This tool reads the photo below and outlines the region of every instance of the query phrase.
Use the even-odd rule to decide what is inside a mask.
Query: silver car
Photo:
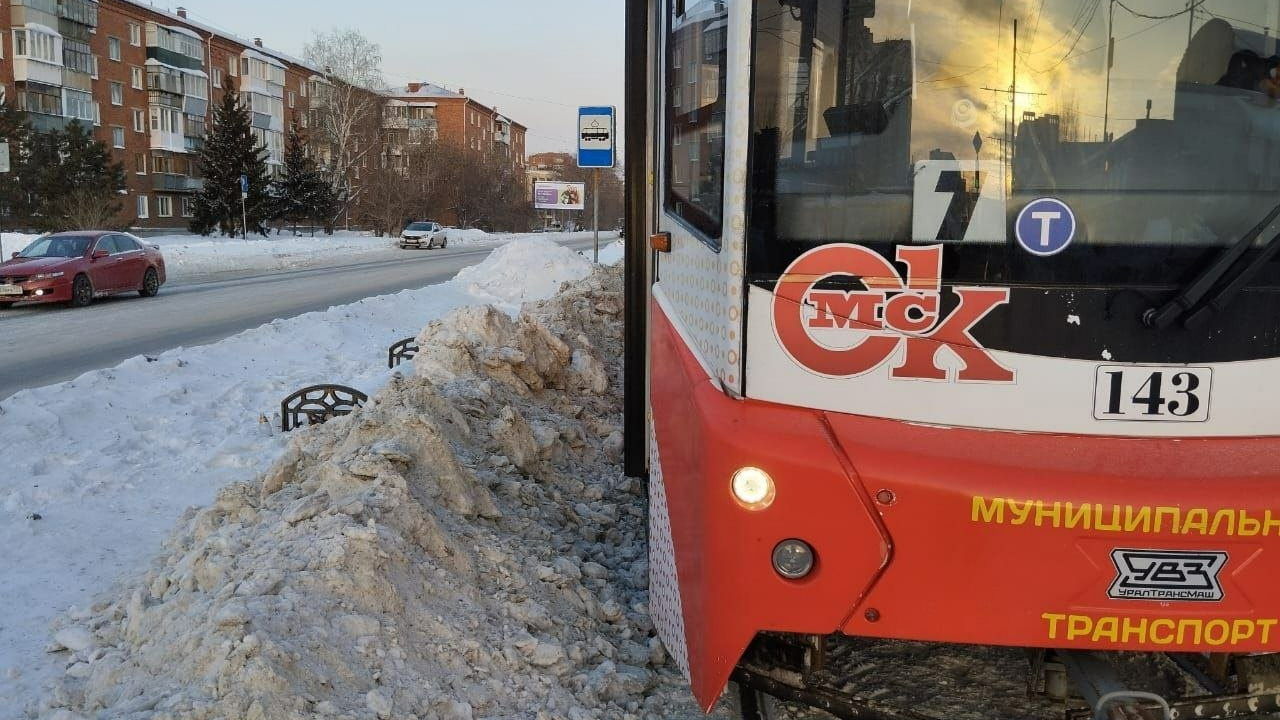
[[[447,234],[444,228],[438,223],[430,221],[413,222],[406,227],[402,233],[399,243],[401,250],[411,247],[432,249],[436,247],[447,248]]]

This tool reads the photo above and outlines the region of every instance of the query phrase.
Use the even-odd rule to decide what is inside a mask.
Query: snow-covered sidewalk
[[[281,271],[351,263],[420,251],[399,249],[396,238],[372,236],[366,233],[338,232],[331,236],[294,235],[286,233],[267,237],[257,236],[248,239],[186,235],[169,235],[140,238],[145,242],[159,246],[163,252],[170,281],[232,273]],[[536,238],[565,242],[591,239],[592,232],[537,234],[489,233],[473,230],[449,230],[448,241],[450,247],[495,247],[508,242]],[[3,232],[0,236],[0,257],[5,259],[24,248],[37,236]],[[602,243],[616,240],[617,233],[601,233]]]
[[[276,415],[281,399],[306,385],[331,382],[353,386],[373,395],[393,374],[386,367],[386,348],[395,341],[418,334],[427,323],[462,305],[493,304],[513,314],[522,302],[552,296],[563,282],[584,278],[591,270],[590,259],[544,238],[519,238],[447,283],[274,322],[209,346],[171,351],[154,358],[136,357],[112,369],[93,372],[69,383],[21,392],[0,403],[0,567],[6,568],[0,590],[0,708],[15,710],[33,701],[40,686],[63,669],[43,649],[48,644],[50,622],[73,606],[86,604],[123,575],[142,568],[186,507],[210,503],[221,486],[261,474],[286,447]],[[164,244],[169,257],[206,258],[217,253],[175,243]],[[616,244],[602,253],[602,261],[621,259]]]

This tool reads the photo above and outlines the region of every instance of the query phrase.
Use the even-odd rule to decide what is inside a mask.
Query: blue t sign
[[[249,180],[247,175],[240,175],[240,185],[242,194],[247,196],[249,189]]]
[[[578,165],[582,168],[611,168],[615,166],[615,107],[583,107],[579,109],[578,146]]]
[[[1070,207],[1060,200],[1049,198],[1042,198],[1029,203],[1019,215],[1016,224],[1016,237],[1020,246],[1029,253],[1043,257],[1053,256],[1066,250],[1074,240],[1077,229],[1076,217]]]

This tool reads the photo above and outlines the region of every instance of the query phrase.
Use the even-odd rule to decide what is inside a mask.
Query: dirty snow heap
[[[616,267],[565,286],[554,300],[528,305],[516,320],[491,307],[461,309],[423,330],[413,377],[397,377],[357,413],[300,432],[274,466],[257,480],[227,486],[212,507],[186,514],[149,572],[124,591],[66,619],[50,649],[66,658],[67,671],[45,700],[44,717],[146,720],[291,720],[304,718],[407,719],[532,718],[547,719],[699,717],[678,674],[671,670],[648,617],[644,487],[620,472],[621,275]]]

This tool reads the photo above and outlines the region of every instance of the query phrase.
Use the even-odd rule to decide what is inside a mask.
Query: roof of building
[[[276,59],[298,67],[316,72],[322,72],[322,68],[318,68],[304,60],[273,49],[257,45],[255,41],[239,37],[224,30],[202,23],[155,6],[144,0],[119,0],[123,3],[134,6],[164,17],[170,21],[226,39]]]
[[[514,126],[527,130],[526,126],[499,113],[496,108],[488,106],[468,96],[464,92],[456,92],[442,86],[427,82],[418,83],[414,82],[403,88],[389,88],[382,92],[384,96],[401,100],[430,98],[435,99],[451,99],[466,100],[494,115],[496,121],[509,123]]]
[[[395,97],[405,98],[409,97],[422,98],[454,98],[461,99],[467,97],[463,94],[458,93],[441,86],[430,83],[421,83],[420,87],[415,90],[408,88],[389,88],[385,94]]]

